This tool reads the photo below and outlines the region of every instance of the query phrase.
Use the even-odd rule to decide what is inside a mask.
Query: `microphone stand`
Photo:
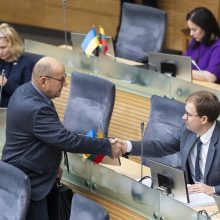
[[[64,23],[64,35],[66,50],[67,48],[67,30],[66,15],[66,10],[67,0],[62,0],[63,4],[63,9]]]
[[[1,105],[2,97],[3,83],[5,75],[5,69],[2,69],[1,75],[2,77],[0,88],[0,107]]]
[[[141,122],[141,133],[142,137],[141,146],[141,179],[143,179],[143,151],[144,145],[143,147],[144,143],[144,122]]]

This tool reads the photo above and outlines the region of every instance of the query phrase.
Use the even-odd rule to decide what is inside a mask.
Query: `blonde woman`
[[[30,54],[24,53],[24,46],[23,42],[19,36],[15,29],[8,24],[2,23],[0,26],[0,87],[1,91],[0,96],[0,107],[7,107],[9,100],[15,89],[26,82],[30,81],[33,66],[33,62],[32,58]]]

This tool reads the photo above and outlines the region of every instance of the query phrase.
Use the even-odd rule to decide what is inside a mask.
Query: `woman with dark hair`
[[[187,23],[190,30],[190,35],[193,39],[190,43],[188,48],[184,55],[192,57],[192,62],[193,64],[192,69],[192,73],[193,79],[212,82],[220,83],[220,31],[218,23],[215,17],[210,10],[204,7],[198,7],[189,12],[186,16]]]

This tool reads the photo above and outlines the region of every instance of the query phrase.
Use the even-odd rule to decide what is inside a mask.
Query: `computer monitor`
[[[71,39],[72,43],[73,51],[79,52],[83,52],[82,47],[81,49],[81,44],[83,40],[84,39],[86,34],[79,33],[73,32],[71,32]],[[115,59],[115,55],[113,43],[113,40],[111,36],[105,36],[106,42],[108,47],[107,54],[109,54],[110,58]]]
[[[180,79],[185,80],[191,82],[192,80],[192,70],[191,57],[180,55],[168,54],[162,53],[158,53],[150,52],[149,55],[149,68],[157,72],[163,73],[165,74],[174,76]]]
[[[5,143],[6,138],[5,136],[6,126],[6,122],[7,108],[0,108],[0,156],[3,149],[3,147]]]
[[[153,160],[149,160],[149,166],[150,166],[153,185],[153,189],[154,188],[163,192],[181,202],[185,203],[189,203],[189,198],[186,181],[185,175],[184,171],[164,164]]]

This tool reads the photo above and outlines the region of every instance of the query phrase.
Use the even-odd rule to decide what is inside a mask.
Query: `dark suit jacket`
[[[17,61],[13,62],[7,62],[0,59],[0,71],[5,70],[5,76],[6,76],[8,80],[4,87],[3,88],[2,93],[2,97],[1,101],[0,106],[5,107],[7,107],[10,98],[14,91],[21,85],[31,80],[32,71],[35,64],[42,56],[40,55],[28,53],[25,53],[19,57]]]
[[[34,200],[40,200],[46,197],[55,182],[56,173],[59,167],[61,160],[61,151],[66,151],[74,153],[89,153],[111,155],[111,146],[108,140],[94,139],[83,136],[76,135],[64,128],[58,117],[57,113],[50,100],[40,94],[34,87],[31,82],[29,82],[19,87],[12,96],[8,105],[6,127],[6,141],[3,150],[2,160],[16,166],[25,172],[30,177],[32,191],[31,198]]]
[[[192,148],[195,143],[197,137],[195,133],[191,132],[184,126],[180,131],[177,131],[176,137],[173,141],[173,143],[168,146],[163,146],[163,140],[155,142],[150,144],[146,142],[144,145],[144,156],[162,156],[171,154],[180,151],[180,154],[182,162],[182,169],[185,170],[188,182],[192,184],[192,179],[189,170],[188,160],[189,154]],[[211,186],[215,186],[216,193],[220,193],[220,122],[217,121],[216,126],[212,135],[208,152],[205,169],[204,178],[204,183]],[[132,141],[132,149],[131,154],[139,154],[140,156],[141,143],[140,141]]]

